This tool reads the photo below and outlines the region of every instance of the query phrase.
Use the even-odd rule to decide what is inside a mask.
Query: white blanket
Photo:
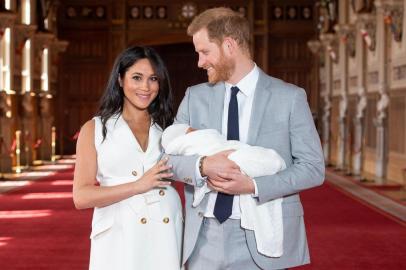
[[[286,168],[285,162],[274,150],[256,146],[250,146],[238,141],[228,141],[216,130],[211,129],[199,130],[186,134],[187,125],[177,124],[169,127],[163,132],[162,143],[166,153],[176,155],[212,155],[221,151],[234,149],[235,151],[227,157],[233,161],[240,167],[241,171],[252,178],[274,174]],[[241,225],[245,229],[254,231],[258,252],[266,256],[273,257],[280,257],[283,253],[283,235],[282,198],[273,200],[259,205],[258,201],[249,194],[240,195]],[[200,203],[206,193],[211,191],[206,184],[202,187],[195,187],[194,200],[192,205],[195,207]]]

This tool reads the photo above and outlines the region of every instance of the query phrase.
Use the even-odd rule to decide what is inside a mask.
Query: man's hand
[[[236,173],[235,171],[230,173],[218,173],[218,175],[222,180],[220,181],[210,178],[207,181],[209,188],[216,191],[234,195],[239,194],[255,194],[255,186],[253,181],[249,176],[245,175],[240,172]]]
[[[228,155],[232,153],[235,150],[229,150],[227,151],[223,151],[211,156],[206,157],[203,163],[203,173],[210,179],[218,181],[229,181],[221,177],[218,173],[240,173],[239,166],[234,162],[228,159]]]

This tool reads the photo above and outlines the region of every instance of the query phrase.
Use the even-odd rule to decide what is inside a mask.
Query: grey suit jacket
[[[259,79],[255,91],[248,136],[248,144],[274,149],[285,161],[288,168],[274,175],[255,178],[258,189],[258,199],[260,204],[283,196],[284,252],[281,258],[270,258],[257,253],[255,238],[252,231],[246,230],[246,237],[250,252],[255,262],[263,269],[281,269],[309,263],[309,255],[303,217],[303,209],[298,193],[303,190],[320,185],[324,182],[324,160],[318,134],[315,128],[304,90],[275,78],[269,76],[260,70]],[[201,129],[209,128],[216,129],[221,132],[222,119],[225,88],[224,83],[212,84],[205,83],[188,88],[177,114],[176,123],[186,123],[194,128]],[[175,178],[185,183],[185,203],[186,211],[183,256],[183,262],[187,261],[194,249],[207,203],[207,196],[197,208],[192,207],[194,186],[200,186],[204,184],[195,177],[197,156],[170,156],[169,163],[173,165]]]

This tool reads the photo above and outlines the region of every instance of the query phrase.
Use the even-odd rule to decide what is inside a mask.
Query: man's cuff
[[[254,184],[255,190],[254,194],[250,195],[254,198],[258,198],[258,189],[256,181],[254,179],[250,179],[252,180]]]

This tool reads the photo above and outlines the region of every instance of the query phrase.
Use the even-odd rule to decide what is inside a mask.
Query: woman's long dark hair
[[[119,78],[124,79],[125,72],[135,63],[141,59],[148,59],[150,62],[158,78],[159,86],[159,91],[157,96],[151,103],[148,108],[148,111],[152,118],[152,121],[157,124],[163,129],[172,124],[174,119],[173,98],[168,72],[165,65],[160,57],[155,50],[149,47],[135,46],[127,49],[119,55],[116,59],[112,70],[104,93],[101,99],[101,103],[97,114],[101,119],[103,127],[102,133],[103,135],[103,140],[105,139],[107,132],[106,124],[109,118],[115,115],[121,114],[123,110],[124,98],[123,88],[119,84]]]

